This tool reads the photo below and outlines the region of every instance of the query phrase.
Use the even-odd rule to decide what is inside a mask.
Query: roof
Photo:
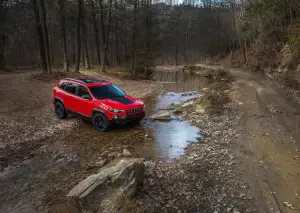
[[[61,79],[63,80],[72,81],[83,84],[88,86],[95,85],[99,85],[99,84],[103,85],[103,83],[105,84],[110,83],[105,80],[90,78],[64,78],[66,79]]]

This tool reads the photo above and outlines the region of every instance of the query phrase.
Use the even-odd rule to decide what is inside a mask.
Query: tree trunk
[[[115,17],[115,40],[116,56],[116,64],[118,65],[120,64],[119,53],[119,44],[118,29],[118,20],[116,16]],[[115,10],[116,12],[117,10],[117,0],[115,0],[114,4]]]
[[[6,15],[7,10],[6,5],[6,1],[4,1],[2,0],[0,4],[0,69],[5,69],[6,67],[5,54],[6,38],[7,38],[4,26],[4,22],[5,24],[7,13]]]
[[[6,36],[3,28],[2,31],[0,35],[0,69],[4,69],[6,68],[5,55],[5,50]]]
[[[95,9],[94,0],[90,0],[92,9],[93,25],[95,33],[95,41],[96,45],[97,61],[100,66],[101,64],[101,57],[100,46],[99,35],[99,31],[97,22]]]
[[[95,63],[94,60],[94,54],[93,43],[94,45],[93,41],[92,36],[93,38],[92,34],[93,36],[92,29],[92,21],[90,21],[89,35],[89,39],[90,43],[89,42],[91,53],[91,58],[90,56],[91,62],[91,68],[94,68]]]
[[[82,65],[84,68],[86,64],[85,61],[85,52],[84,45],[82,45],[82,49],[81,53],[83,54],[81,54],[82,60]]]
[[[101,27],[102,41],[103,49],[105,49],[106,40],[105,35],[106,35],[105,31],[104,18],[104,13],[103,0],[99,0],[100,16],[100,23]],[[104,66],[105,64],[105,57],[104,59]]]
[[[87,43],[86,32],[85,20],[83,18],[82,23],[82,37],[83,43],[84,53],[83,55],[85,56],[86,66],[87,69],[91,69],[90,63],[89,52]]]
[[[72,53],[71,60],[72,60],[72,64],[76,64],[76,38],[75,33],[76,35],[76,29],[72,31],[71,36]]]
[[[137,23],[137,0],[135,0],[134,3],[134,18],[133,29],[132,42],[133,48],[132,46],[131,63],[131,71],[134,76],[136,72],[136,45]]]
[[[46,73],[48,71],[47,66],[45,50],[44,41],[42,26],[42,25],[41,21],[38,7],[38,3],[37,0],[31,0],[32,5],[35,17],[35,20],[37,32],[39,46],[40,56],[42,70]]]
[[[42,21],[43,25],[43,30],[45,46],[46,60],[48,73],[51,74],[52,74],[51,64],[50,53],[49,36],[47,22],[47,16],[45,8],[44,0],[40,0],[41,8]]]
[[[175,61],[176,67],[179,63],[178,61],[178,57],[179,51],[178,44],[176,44],[175,47]]]
[[[77,30],[76,35],[77,41],[76,48],[77,46],[76,59],[75,72],[79,72],[80,63],[81,49],[81,24],[83,13],[83,0],[78,0],[78,11],[77,26]]]
[[[244,62],[245,64],[248,60],[247,47],[247,42],[244,40],[243,54],[244,56]]]
[[[63,45],[64,64],[64,69],[67,73],[69,70],[69,64],[67,48],[66,36],[65,23],[65,0],[59,0],[60,11],[61,21],[61,33]]]
[[[109,7],[108,20],[108,24],[105,37],[105,43],[104,50],[105,48],[104,57],[104,66],[109,66],[108,53],[108,44],[110,31],[111,21],[111,16],[112,4],[112,0],[109,0]]]

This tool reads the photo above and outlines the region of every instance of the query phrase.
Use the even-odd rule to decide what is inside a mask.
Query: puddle
[[[166,159],[170,159],[175,158],[184,154],[184,150],[189,143],[198,141],[200,130],[196,127],[192,126],[181,118],[167,122],[150,121],[149,119],[145,119],[140,126],[120,126],[108,132],[101,133],[93,129],[90,123],[84,122],[67,138],[68,144],[75,147],[77,142],[82,152],[86,151],[91,153],[89,156],[99,155],[104,152],[116,152],[121,153],[123,148],[127,148],[136,155],[143,157],[162,157]],[[160,109],[165,109],[171,104],[177,104],[184,101],[197,98],[200,95],[196,92],[200,86],[203,86],[203,79],[197,76],[191,76],[180,72],[158,71],[155,76],[155,80],[161,82],[163,87],[164,93],[158,96],[150,97],[145,101],[146,107],[146,118],[155,113]]]

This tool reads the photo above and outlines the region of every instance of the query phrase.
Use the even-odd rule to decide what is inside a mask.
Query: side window
[[[81,97],[87,96],[85,97],[89,96],[90,98],[90,95],[88,91],[85,87],[81,86],[78,86],[77,94],[80,98]]]
[[[64,82],[60,84],[59,88],[63,90],[65,90],[66,82]]]
[[[66,92],[73,94],[76,94],[76,90],[77,86],[76,84],[68,83],[65,87]]]

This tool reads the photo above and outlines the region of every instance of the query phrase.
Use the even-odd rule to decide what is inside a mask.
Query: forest
[[[265,55],[269,56],[280,51],[286,43],[291,44],[291,50],[296,54],[300,49],[300,28],[297,19],[300,15],[300,0],[185,0],[181,2],[169,0],[162,1],[148,0],[18,0],[2,0],[0,4],[0,68],[42,67],[43,72],[52,73],[63,67],[65,71],[73,71],[78,72],[81,67],[91,68],[95,66],[111,67],[118,66],[125,67],[132,75],[141,74],[145,77],[150,76],[152,67],[157,64],[169,63],[176,64],[185,64],[216,57],[221,58],[234,53],[237,49],[240,53],[242,62],[246,63],[251,54],[255,54],[260,58]],[[255,53],[251,52],[251,47],[255,43]]]

